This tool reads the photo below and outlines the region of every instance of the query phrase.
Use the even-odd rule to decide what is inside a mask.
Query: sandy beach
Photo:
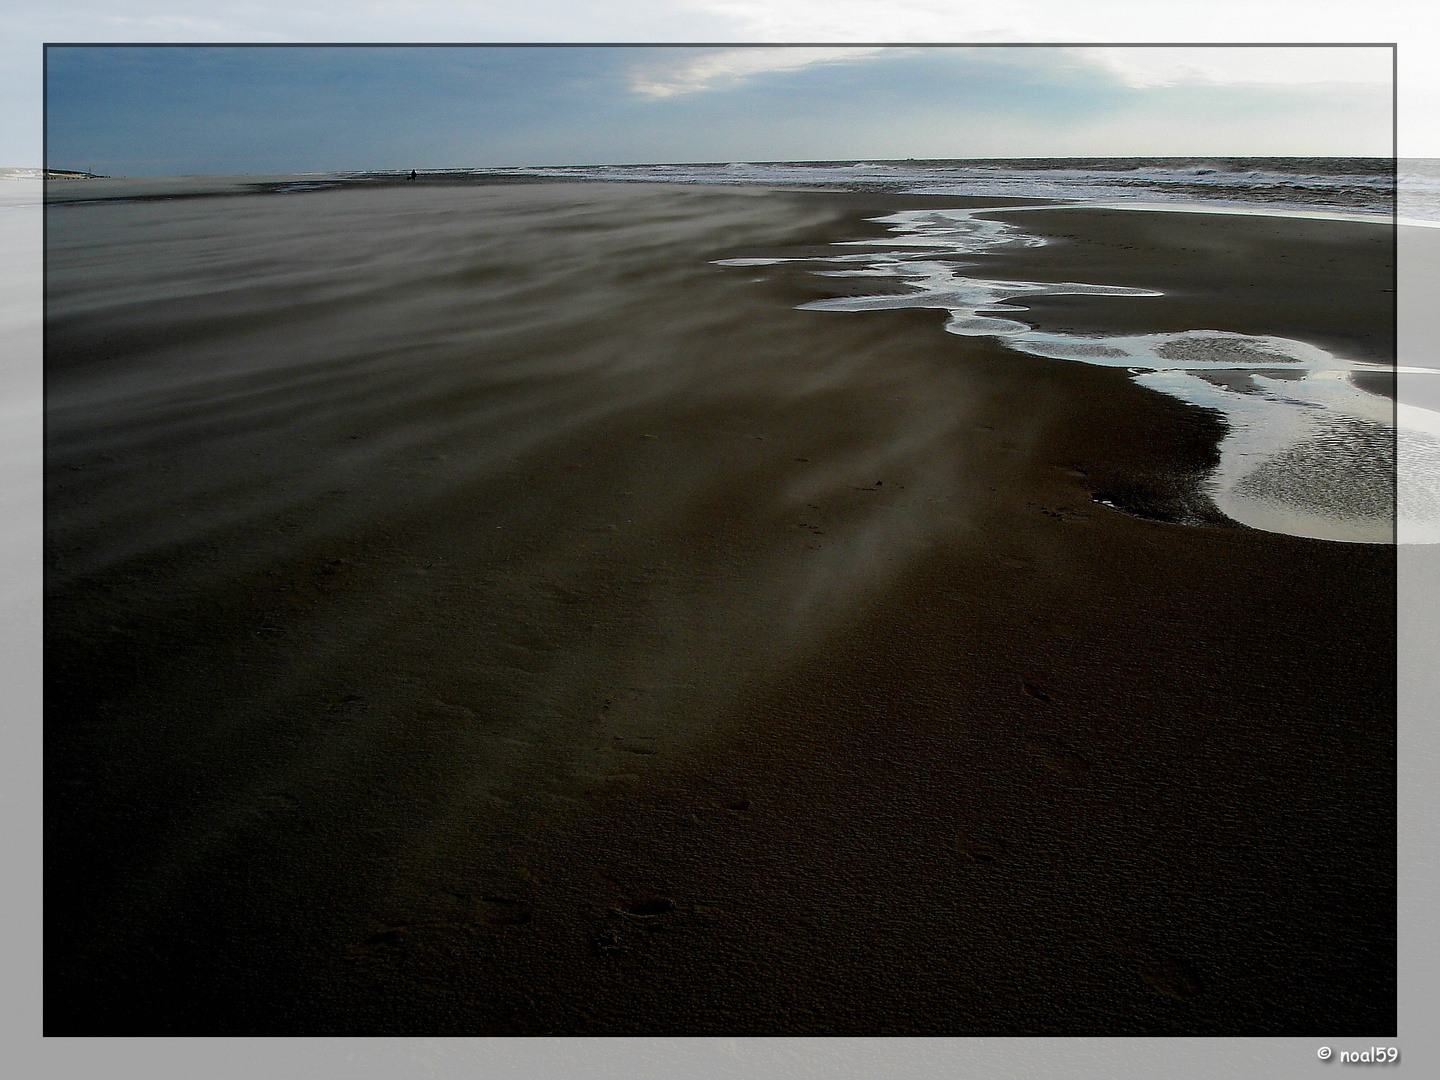
[[[1017,353],[993,338],[946,335],[938,311],[808,312],[799,303],[888,285],[814,276],[805,263],[717,267],[717,259],[810,254],[885,230],[869,219],[900,208],[966,206],[961,198],[629,184],[562,183],[341,190],[51,206],[46,257],[46,1034],[977,1034],[1376,1035],[1396,1028],[1396,548],[1306,539],[1237,526],[1209,505],[1203,485],[1225,431],[1217,415],[1136,385],[1125,372]],[[1393,243],[1388,229],[1344,222],[1055,208],[997,214],[1052,242],[985,258],[986,275],[1160,289],[1162,298],[1044,297],[1026,302],[1040,329],[1114,333],[1209,329],[1292,336],[1369,361],[1393,357]]]

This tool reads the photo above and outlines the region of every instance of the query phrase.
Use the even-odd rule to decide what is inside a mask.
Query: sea
[[[615,182],[753,186],[864,192],[1173,206],[1177,204],[1214,209],[1335,213],[1390,217],[1418,225],[1440,226],[1440,159],[1246,157],[1242,158],[1057,158],[872,161],[752,162],[556,165],[421,170],[419,176],[429,183]],[[405,180],[410,170],[364,170],[279,176],[210,176],[147,178],[128,181],[106,178],[112,186],[130,185],[136,197],[266,190],[286,194]],[[0,179],[39,179],[40,169],[0,169]],[[85,196],[63,181],[52,188],[51,197],[71,201]]]
[[[700,163],[572,166],[535,166],[479,170],[439,170],[425,175],[497,180],[565,180],[771,186],[908,194],[1060,200],[1065,201],[1176,204],[1237,208],[1342,212],[1389,217],[1396,212],[1408,219],[1440,225],[1440,161],[1429,159],[1341,158],[1245,158],[1084,158]],[[382,173],[344,174],[351,181],[395,175]]]

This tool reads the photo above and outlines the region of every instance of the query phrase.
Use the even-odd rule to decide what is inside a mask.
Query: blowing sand
[[[1200,490],[1223,430],[1215,415],[1134,385],[1124,372],[1022,355],[990,339],[947,336],[935,311],[797,312],[848,287],[793,264],[716,267],[712,260],[807,249],[883,231],[865,217],[964,200],[623,185],[358,190],[52,207],[49,222],[46,677],[46,1034],[882,1034],[1380,1034],[1395,1028],[1395,549],[1259,533],[1221,518]],[[1381,357],[1391,344],[1390,250],[1372,226],[1060,209],[1025,213],[1026,227],[1069,242],[997,258],[989,274],[1160,288],[1161,299],[1057,298],[1033,305],[1041,326],[1121,332],[1200,327],[1303,337]]]

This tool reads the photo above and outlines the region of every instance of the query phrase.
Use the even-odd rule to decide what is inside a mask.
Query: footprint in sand
[[[1009,848],[1005,841],[980,839],[972,837],[961,837],[956,844],[956,850],[976,864],[992,866],[998,863],[1004,856]]]
[[[1050,703],[1052,699],[1048,692],[1033,682],[1023,681],[1022,686],[1025,693],[1031,697],[1044,703]]]

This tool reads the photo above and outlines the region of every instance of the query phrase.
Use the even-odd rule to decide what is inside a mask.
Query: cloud
[[[1110,73],[1126,86],[1139,89],[1185,85],[1283,85],[1294,86],[1345,83],[1389,86],[1392,78],[1392,53],[1388,47],[1296,47],[1220,47],[1122,48],[1088,47],[1069,50],[1071,54]]]
[[[719,16],[741,28],[751,41],[830,41],[845,42],[928,41],[938,43],[992,40],[1036,22],[1032,2],[1009,0],[891,0],[882,4],[872,0],[789,0],[781,4],[771,0],[689,0],[688,8]],[[1021,39],[1033,35],[1022,31]]]
[[[794,72],[818,65],[850,62],[880,52],[878,48],[864,47],[819,48],[784,47],[780,48],[740,48],[689,56],[681,60],[656,67],[640,67],[631,72],[629,87],[633,93],[650,98],[666,98],[707,91],[733,88],[758,75],[782,72]]]

